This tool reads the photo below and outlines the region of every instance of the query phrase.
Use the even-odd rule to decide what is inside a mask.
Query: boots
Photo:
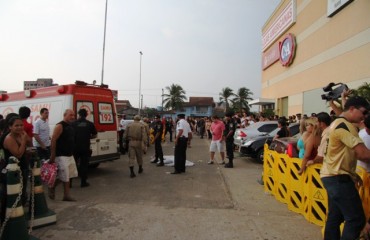
[[[162,158],[158,164],[157,162],[157,167],[159,167],[164,166],[164,161]]]
[[[233,168],[233,160],[229,159],[229,161],[226,165],[225,163],[225,168]]]
[[[130,178],[132,178],[136,177],[135,173],[134,172],[134,167],[130,167]]]
[[[153,163],[157,163],[158,161],[158,159],[155,159],[149,162]]]
[[[142,165],[139,165],[139,169],[138,172],[139,174],[143,173],[143,169]]]

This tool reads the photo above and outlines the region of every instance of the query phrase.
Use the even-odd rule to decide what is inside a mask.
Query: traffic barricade
[[[277,179],[275,181],[275,198],[279,201],[283,203],[287,203],[288,197],[288,188],[289,178],[288,171],[289,173],[288,166],[289,156],[286,154],[279,154],[275,152],[271,152],[275,160],[275,167],[276,165],[275,171]]]
[[[288,161],[288,175],[289,173],[288,181],[289,179],[288,188],[288,197],[287,199],[288,209],[294,212],[298,213],[302,213],[303,209],[303,197],[304,199],[303,190],[303,180],[302,176],[298,174],[302,161],[301,159],[296,158],[292,158]]]
[[[369,217],[370,213],[369,214],[370,209],[370,205],[369,207],[370,202],[369,197],[370,192],[369,185],[370,187],[369,177],[369,173],[367,173],[366,169],[360,166],[357,166],[356,168],[356,172],[360,177],[362,179],[363,183],[358,189],[360,197],[362,200],[362,202],[365,214],[367,218]]]
[[[310,167],[306,170],[310,181],[308,189],[309,191],[309,197],[310,205],[309,212],[310,210],[309,222],[313,223],[320,226],[325,226],[326,217],[328,206],[328,200],[326,191],[321,181],[320,174],[321,164],[319,165],[314,165]]]
[[[263,177],[264,187],[264,191],[267,192],[272,193],[270,194],[275,195],[275,178],[276,180],[275,173],[275,157],[271,154],[273,154],[273,151],[270,151],[267,144],[265,144],[264,147],[264,161],[263,170],[264,168]]]

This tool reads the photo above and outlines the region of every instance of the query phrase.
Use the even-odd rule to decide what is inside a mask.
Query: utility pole
[[[163,112],[163,101],[164,93],[164,89],[162,87],[162,96],[161,94],[162,98],[162,105],[161,103],[162,110]]]
[[[104,81],[104,70],[105,54],[105,47],[106,31],[107,14],[107,12],[108,0],[106,0],[105,15],[104,30],[103,45],[103,49],[102,66],[101,81],[101,85],[103,85]]]
[[[140,72],[139,87],[139,102],[138,115],[140,115],[141,109],[141,95],[142,97],[141,92],[141,71],[142,55],[143,55],[142,51],[139,52],[140,56]]]

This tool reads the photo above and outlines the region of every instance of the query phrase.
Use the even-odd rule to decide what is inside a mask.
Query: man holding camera
[[[328,197],[328,213],[324,235],[324,239],[357,239],[366,222],[361,200],[357,191],[356,186],[360,179],[356,173],[356,163],[357,159],[367,162],[370,162],[370,152],[359,137],[357,129],[352,123],[358,123],[362,121],[367,113],[369,108],[369,104],[366,99],[359,97],[352,97],[347,100],[342,113],[330,126],[328,138],[328,143],[320,175],[324,186],[327,191]],[[340,226],[345,220],[345,224],[341,237],[340,230]]]

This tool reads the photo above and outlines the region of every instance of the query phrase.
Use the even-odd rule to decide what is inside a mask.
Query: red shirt
[[[212,122],[210,129],[212,133],[212,140],[220,140],[222,139],[223,131],[225,130],[225,126],[223,122],[219,120],[215,120],[217,121]]]
[[[22,119],[24,127],[24,130],[31,139],[33,136],[33,125],[29,123],[28,123],[26,119]]]

